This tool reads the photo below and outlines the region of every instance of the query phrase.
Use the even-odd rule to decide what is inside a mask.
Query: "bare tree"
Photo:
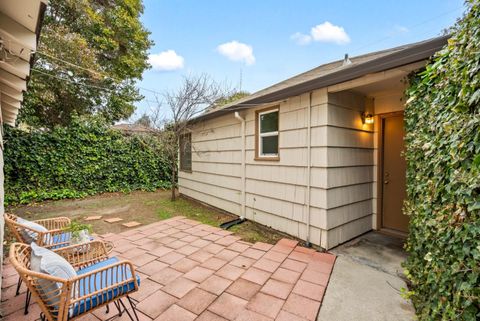
[[[171,180],[171,199],[173,202],[176,198],[176,185],[178,169],[178,165],[179,143],[181,136],[190,132],[190,122],[193,118],[209,108],[217,102],[230,94],[226,87],[214,81],[207,74],[202,74],[198,76],[190,75],[184,77],[181,85],[178,89],[166,92],[163,96],[163,100],[156,96],[157,104],[153,109],[150,118],[152,126],[152,130],[161,140],[163,147],[163,151],[166,155],[170,166]]]

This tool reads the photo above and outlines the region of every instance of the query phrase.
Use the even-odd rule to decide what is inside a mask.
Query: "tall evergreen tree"
[[[25,96],[23,109],[21,109],[20,120],[32,126],[52,128],[57,125],[65,126],[69,124],[73,115],[86,115],[97,114],[112,122],[129,117],[134,111],[134,103],[142,98],[138,90],[134,85],[136,80],[140,79],[144,70],[149,68],[147,51],[154,43],[148,39],[149,33],[142,24],[139,18],[143,11],[142,0],[50,0],[45,16],[39,47],[36,55],[28,92]]]

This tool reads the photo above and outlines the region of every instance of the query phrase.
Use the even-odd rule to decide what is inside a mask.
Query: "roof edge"
[[[442,49],[451,35],[442,36],[423,41],[408,47],[408,45],[400,46],[405,48],[387,55],[365,62],[351,65],[323,76],[284,88],[278,90],[261,96],[249,99],[248,97],[224,107],[216,111],[196,117],[193,121],[199,121],[214,118],[239,109],[253,108],[254,106],[250,107],[242,106],[244,104],[260,105],[266,103],[271,103],[307,92],[355,79],[368,74],[384,71],[428,59],[436,52]]]

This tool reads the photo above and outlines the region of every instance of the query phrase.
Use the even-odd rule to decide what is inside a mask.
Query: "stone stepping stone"
[[[130,221],[132,222],[123,223],[122,225],[125,227],[132,228],[130,227],[135,227],[141,225],[141,223],[134,221]]]
[[[101,216],[89,216],[83,219],[86,221],[90,221],[99,220],[103,217]]]
[[[121,218],[115,217],[113,218],[105,219],[105,222],[110,223],[114,223],[119,222],[124,220]]]

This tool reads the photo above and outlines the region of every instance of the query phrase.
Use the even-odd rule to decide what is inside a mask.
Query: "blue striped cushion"
[[[123,269],[112,268],[92,275],[87,282],[80,282],[79,287],[79,296],[83,296],[100,289],[104,288],[132,277],[132,273],[128,267],[125,274],[122,273]],[[122,286],[116,287],[101,293],[97,295],[78,302],[72,310],[70,316],[71,317],[77,316],[90,310],[101,304],[121,295],[134,291],[135,287],[134,280]],[[114,257],[92,265],[77,271],[77,275],[83,275],[99,269],[119,262],[118,258]],[[136,276],[138,284],[140,284],[140,276]]]

